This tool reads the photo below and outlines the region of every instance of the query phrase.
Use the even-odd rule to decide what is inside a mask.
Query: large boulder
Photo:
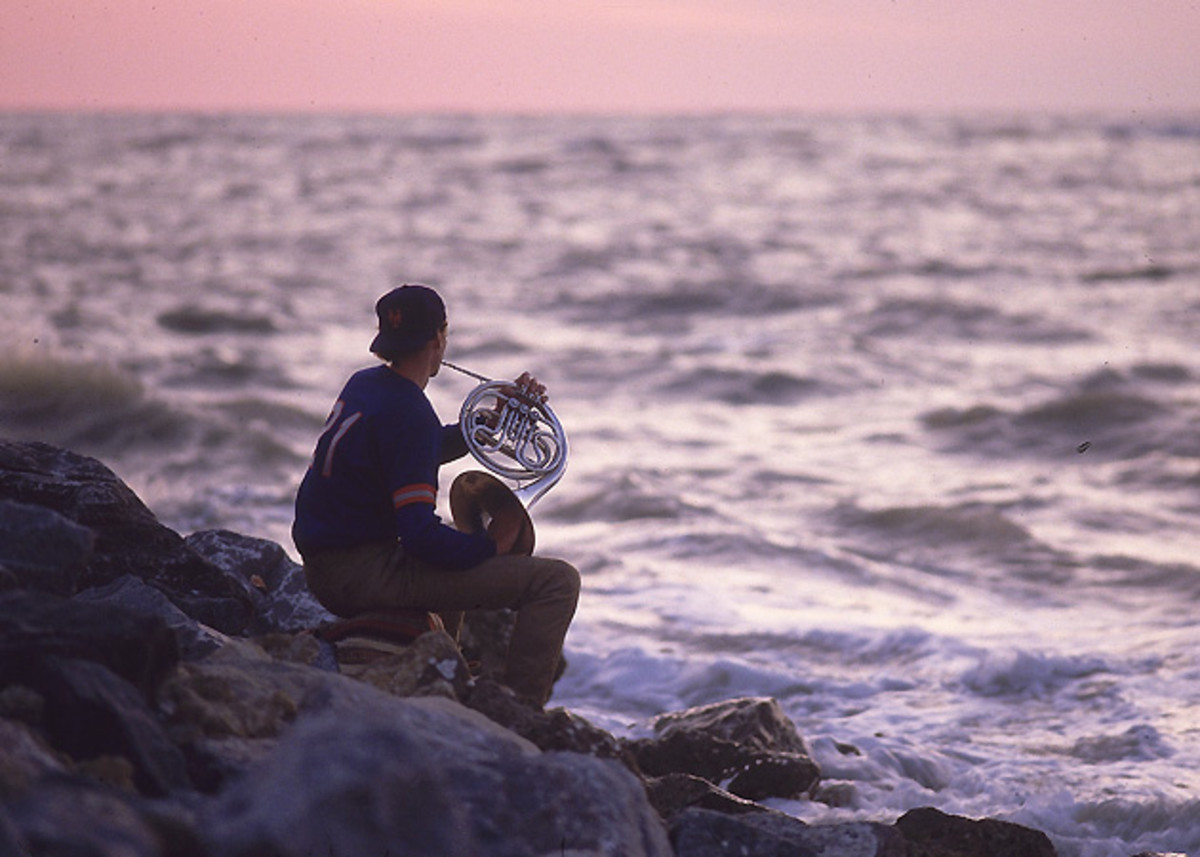
[[[159,692],[171,735],[185,748],[196,785],[215,795],[202,820],[212,855],[277,854],[281,855],[393,853],[505,855],[571,852],[669,856],[665,829],[649,804],[639,781],[620,764],[575,753],[545,753],[482,715],[444,697],[401,698],[345,676],[273,658],[257,645],[240,640],[202,661],[181,663]]]
[[[185,613],[225,633],[236,634],[244,631],[253,613],[253,601],[245,585],[196,553],[178,533],[161,524],[130,488],[108,468],[95,459],[41,443],[0,440],[0,499],[49,509],[94,534],[94,549],[77,582],[78,589],[107,585],[126,575],[135,575],[162,590]]]
[[[639,782],[617,763],[571,753],[541,753],[517,738],[481,729],[469,711],[445,699],[416,701],[395,700],[390,707],[361,709],[350,719],[333,711],[298,722],[270,758],[233,784],[212,806],[208,837],[212,854],[227,857],[268,853],[288,857],[407,853],[436,856],[504,857],[535,854],[620,854],[629,857],[671,857],[665,830],[648,805]]]

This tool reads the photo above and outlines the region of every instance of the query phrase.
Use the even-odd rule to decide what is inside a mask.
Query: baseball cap
[[[378,332],[371,344],[370,351],[385,359],[391,360],[418,350],[434,337],[447,320],[443,301],[435,291],[427,286],[414,284],[405,284],[383,295],[376,303],[376,313],[378,317]]]

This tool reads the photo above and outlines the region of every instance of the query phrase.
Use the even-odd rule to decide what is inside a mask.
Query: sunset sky
[[[385,111],[592,112],[1014,110],[1101,110],[1135,113],[1200,110],[1200,0],[27,0],[0,0],[0,108]]]

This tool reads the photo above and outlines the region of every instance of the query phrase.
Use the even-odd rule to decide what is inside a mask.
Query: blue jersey
[[[466,448],[457,426],[443,426],[421,388],[384,365],[358,371],[348,381],[333,408],[297,495],[292,537],[301,554],[399,539],[407,555],[450,568],[468,568],[495,554],[495,545],[487,536],[462,533],[442,523],[435,512],[439,464],[465,454]]]

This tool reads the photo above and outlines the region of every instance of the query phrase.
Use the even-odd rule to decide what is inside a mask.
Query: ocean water
[[[912,806],[1009,819],[1047,831],[1062,856],[1123,857],[1145,850],[1200,853],[1200,117],[1099,116],[586,118],[0,114],[0,433],[58,443],[103,458],[176,530],[224,527],[290,544],[291,500],[329,406],[347,375],[368,364],[374,299],[401,281],[434,284],[450,305],[450,359],[495,378],[530,369],[546,383],[571,441],[568,474],[534,509],[540,551],[572,559],[586,587],[566,646],[570,665],[553,701],[625,735],[657,713],[741,695],[772,695],[795,721],[825,774],[819,801],[773,803],[808,822],[894,819]],[[428,391],[447,422],[475,382],[445,371]]]

